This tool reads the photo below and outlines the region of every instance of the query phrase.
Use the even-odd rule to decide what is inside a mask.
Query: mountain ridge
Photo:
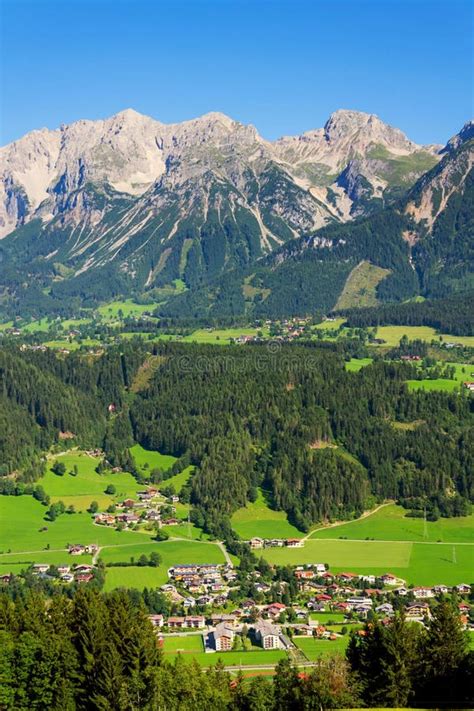
[[[401,216],[392,209],[422,177],[441,170],[441,182],[450,179],[440,166],[452,165],[472,132],[468,125],[442,149],[432,145],[426,150],[372,114],[342,110],[333,113],[323,128],[271,142],[261,138],[256,129],[216,112],[179,124],[166,125],[128,109],[100,122],[80,121],[51,131],[34,132],[0,150],[0,207],[5,231],[9,219],[18,225],[0,241],[0,254],[4,275],[0,283],[0,308],[24,300],[28,292],[28,302],[71,299],[85,301],[112,298],[120,294],[151,292],[180,279],[193,291],[233,271],[247,270],[266,257],[309,237],[326,250],[336,284],[347,277],[347,248],[341,246],[361,232],[359,220],[374,214],[374,225],[384,210],[406,228],[395,251],[411,259],[421,251],[415,244],[426,231],[426,218],[422,217],[412,239],[413,213]],[[387,280],[393,282],[395,272],[388,263],[378,265],[393,272]],[[371,245],[382,239],[382,233],[370,235]],[[327,231],[347,235],[334,240]],[[395,289],[396,299],[406,290]],[[381,243],[373,249],[387,251]],[[333,284],[327,284],[328,293],[333,293]]]

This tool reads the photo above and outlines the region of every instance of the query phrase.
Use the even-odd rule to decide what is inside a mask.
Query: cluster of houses
[[[132,527],[139,523],[149,523],[156,524],[160,527],[164,525],[168,526],[179,525],[181,521],[172,515],[177,512],[175,504],[179,502],[179,497],[175,495],[165,499],[155,487],[149,487],[145,490],[137,492],[137,501],[129,498],[115,505],[114,513],[102,512],[94,514],[94,522],[99,525],[114,527],[121,525],[126,528]]]
[[[299,591],[303,593],[313,593],[307,604],[308,608],[316,612],[332,611],[346,614],[353,613],[360,619],[366,619],[370,612],[390,618],[394,613],[394,605],[385,598],[399,597],[405,601],[403,607],[407,619],[422,621],[431,615],[428,599],[454,592],[461,596],[470,595],[472,587],[465,582],[451,587],[441,584],[430,587],[422,586],[408,587],[403,579],[390,573],[386,573],[380,576],[359,574],[348,572],[332,573],[321,564],[297,566],[295,572]],[[469,615],[470,604],[464,602],[459,605],[460,615]]]
[[[90,555],[94,555],[99,551],[99,546],[95,544],[89,544],[85,545],[81,544],[74,544],[68,546],[68,554],[75,556],[88,554]]]
[[[64,583],[88,583],[92,581],[94,577],[95,566],[87,564],[79,564],[74,566],[64,565],[60,565],[56,566],[57,576],[58,579]],[[56,575],[51,575],[52,567],[50,564],[42,563],[32,565],[31,570],[32,574],[39,577],[44,580],[50,579],[55,581]]]
[[[265,548],[268,547],[290,547],[295,548],[304,546],[304,540],[295,538],[285,539],[265,539],[258,537],[254,537],[247,542],[252,550]]]
[[[162,590],[169,595],[173,602],[180,603],[186,608],[210,605],[218,606],[226,603],[230,587],[235,580],[237,575],[232,566],[225,564],[184,564],[171,567],[168,572],[170,583],[162,586]],[[178,592],[177,587],[183,591],[185,595]]]

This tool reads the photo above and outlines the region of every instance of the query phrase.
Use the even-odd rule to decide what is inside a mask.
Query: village
[[[259,601],[245,598],[234,607],[229,592],[234,589],[237,573],[228,565],[178,565],[168,570],[169,582],[161,587],[161,592],[172,602],[173,615],[156,614],[148,615],[162,645],[171,638],[201,634],[204,652],[209,653],[252,649],[293,651],[298,649],[298,639],[305,638],[337,643],[352,629],[358,634],[364,634],[363,623],[376,617],[388,624],[397,611],[402,612],[406,620],[423,625],[431,618],[434,605],[446,595],[455,595],[461,623],[466,630],[474,631],[474,620],[470,617],[472,609],[467,599],[471,594],[471,585],[459,584],[455,586],[437,585],[430,587],[407,586],[406,581],[390,573],[379,576],[354,574],[349,572],[331,573],[323,563],[295,567],[293,571],[297,592],[292,601],[282,602],[290,585],[283,581],[279,583],[279,601],[271,600],[273,587],[262,581],[258,570],[248,574]],[[262,602],[262,597],[270,601]]]

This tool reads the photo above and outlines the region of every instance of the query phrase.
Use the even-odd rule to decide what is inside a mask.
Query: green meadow
[[[195,634],[197,635],[173,636],[167,636],[163,637],[163,650],[165,654],[174,653],[188,653],[192,652],[196,653],[204,652],[203,638],[201,634]]]
[[[320,639],[315,639],[311,637],[302,637],[294,636],[292,641],[303,653],[309,661],[314,661],[321,657],[337,654],[344,654],[349,641],[349,635],[345,635],[334,640]]]
[[[46,508],[30,496],[0,496],[0,548],[3,552],[40,551],[45,550],[48,546],[52,549],[63,549],[69,544],[79,543],[84,544],[115,545],[130,542],[149,541],[150,537],[145,534],[125,531],[119,532],[114,529],[102,526],[94,525],[91,515],[86,513],[62,514],[53,522],[45,520]]]
[[[268,336],[268,328],[262,327],[261,329],[255,328],[201,329],[199,329],[181,339],[184,342],[191,342],[211,344],[215,344],[228,345],[230,340],[237,338],[242,335],[247,336],[257,336],[258,332],[262,332],[264,336]]]
[[[190,663],[196,661],[200,666],[207,667],[214,666],[219,660],[226,666],[244,667],[266,665],[275,665],[282,659],[287,657],[286,651],[280,650],[273,650],[254,649],[247,651],[235,651],[211,653],[182,653],[182,659]],[[170,653],[165,656],[171,661],[178,656],[179,653]]]
[[[100,458],[92,457],[78,450],[73,451],[54,457],[49,460],[50,465],[45,475],[38,483],[42,485],[53,501],[62,500],[67,506],[74,505],[77,511],[86,511],[92,500],[97,501],[100,507],[106,508],[110,503],[129,497],[134,497],[141,487],[129,472],[105,472],[99,475],[95,470],[100,461]],[[55,474],[51,467],[58,461],[64,463],[67,472],[62,476]],[[114,485],[117,492],[113,495],[106,495],[105,491],[108,485]],[[77,466],[77,476],[73,476],[69,473],[74,470],[74,466]]]
[[[132,316],[140,316],[145,312],[152,312],[156,305],[152,304],[143,305],[135,303],[130,299],[125,300],[110,302],[99,307],[96,311],[106,320],[118,320],[120,317],[119,312],[121,312],[124,318]]]
[[[170,455],[165,455],[158,452],[157,451],[147,450],[137,443],[130,450],[136,466],[142,474],[142,475],[147,476],[153,469],[157,468],[163,471],[170,469],[177,460],[177,458]]]
[[[398,541],[359,541],[315,539],[310,537],[302,548],[268,548],[261,551],[262,556],[272,564],[283,565],[294,565],[312,563],[328,563],[332,572],[348,572],[377,575],[390,572],[416,585],[432,585],[440,583],[451,585],[463,582],[469,583],[473,579],[474,563],[474,545],[458,544],[417,543]]]
[[[382,345],[393,347],[398,345],[401,338],[405,335],[411,340],[422,340],[430,343],[432,340],[446,342],[455,342],[470,347],[474,347],[474,336],[455,336],[447,334],[438,334],[433,328],[425,326],[397,326],[380,326],[377,330],[377,338],[383,339],[386,343]]]
[[[342,536],[352,539],[363,540],[367,538],[374,538],[379,540],[421,542],[425,541],[432,542],[474,543],[474,515],[454,518],[441,518],[434,522],[425,522],[421,519],[406,517],[407,512],[403,507],[391,504],[380,509],[367,517],[336,526],[317,529],[311,535],[311,539],[337,539]]]
[[[148,538],[147,544],[127,545],[102,548],[100,556],[106,565],[112,562],[129,562],[132,556],[136,562],[142,553],[149,556],[153,551],[160,553],[162,561],[158,568],[132,566],[128,567],[108,567],[106,573],[105,591],[120,587],[133,587],[141,590],[145,587],[155,587],[163,585],[168,579],[167,570],[174,565],[190,563],[200,564],[211,563],[225,563],[224,554],[218,545],[212,543],[194,542],[183,540],[172,540],[161,542],[152,541]]]
[[[373,358],[361,358],[359,359],[355,358],[351,358],[351,360],[346,362],[345,365],[346,370],[350,372],[357,372],[368,365],[369,365],[373,362]]]
[[[252,503],[248,503],[246,507],[240,509],[234,513],[231,519],[231,526],[242,539],[247,540],[253,537],[272,538],[302,538],[304,534],[288,522],[286,513],[281,511],[274,511],[269,506],[263,491],[259,488],[257,500]]]

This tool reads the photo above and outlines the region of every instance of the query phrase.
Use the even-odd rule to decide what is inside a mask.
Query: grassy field
[[[255,328],[203,329],[199,329],[181,339],[184,342],[190,342],[214,344],[228,345],[230,340],[237,338],[242,335],[257,336],[260,330],[264,336],[268,336],[268,328],[263,327],[260,329]]]
[[[312,539],[307,540],[303,548],[270,548],[262,550],[262,556],[271,563],[281,565],[295,565],[309,563],[328,563],[332,571],[379,575],[390,572],[416,585],[433,585],[441,582],[450,585],[463,582],[470,583],[473,578],[474,564],[474,546],[464,544],[452,545],[416,543],[398,541],[384,542]]]
[[[369,262],[363,260],[351,271],[337,302],[335,308],[336,310],[357,307],[365,307],[376,306],[378,302],[376,295],[376,289],[378,285],[391,271],[374,265]]]
[[[194,470],[194,466],[189,466],[182,471],[175,475],[165,480],[160,484],[160,488],[172,486],[178,495],[182,488],[187,482]]]
[[[108,303],[99,307],[97,311],[105,320],[117,320],[120,318],[119,313],[121,311],[124,317],[139,316],[146,312],[152,312],[156,305],[150,304],[145,305],[136,303],[130,299],[118,301]]]
[[[448,362],[442,364],[454,367],[455,371],[454,379],[436,379],[432,380],[428,379],[418,380],[411,380],[407,381],[409,389],[414,390],[423,389],[429,391],[442,390],[440,391],[452,392],[459,389],[463,382],[474,379],[474,365],[465,364],[463,363]]]
[[[344,654],[349,641],[349,635],[345,635],[334,640],[316,639],[309,637],[293,637],[294,644],[302,651],[309,661],[314,661],[321,657],[339,653],[340,654]]]
[[[151,539],[146,534],[123,531],[123,533],[107,527],[94,525],[91,516],[86,513],[64,514],[58,517],[54,522],[45,521],[46,508],[30,496],[12,497],[0,496],[0,548],[2,552],[41,551],[46,549],[48,545],[52,550],[65,548],[69,544],[79,543],[86,544],[96,543],[100,545],[114,545],[132,542],[147,542]],[[47,529],[40,532],[43,527]]]
[[[398,345],[401,338],[404,334],[411,340],[419,339],[429,342],[433,340],[439,341],[460,343],[470,347],[474,347],[474,336],[455,336],[447,334],[438,334],[433,328],[425,326],[400,326],[382,326],[377,328],[377,337],[387,341],[382,345],[393,347]]]
[[[351,360],[345,363],[345,367],[347,371],[352,372],[357,372],[366,366],[371,364],[374,360],[371,358],[360,358],[362,359],[351,358]]]
[[[425,525],[423,519],[409,518],[405,516],[406,510],[400,506],[392,504],[380,509],[368,517],[333,527],[329,527],[317,530],[311,534],[311,538],[326,539],[336,539],[342,536],[352,539],[364,540],[368,537],[380,540],[421,542],[426,541],[433,542],[474,543],[474,515],[456,518],[441,518],[435,522],[426,521],[426,538],[425,534]]]
[[[175,636],[167,636],[163,637],[163,650],[165,654],[171,653],[176,654],[177,652],[184,653],[200,653],[204,652],[204,647],[202,634],[195,634],[197,635]]]
[[[112,547],[105,547],[101,552],[100,558],[106,563],[122,561],[127,562],[133,557],[136,561],[143,553],[149,556],[152,551],[158,552],[163,560],[159,568],[140,567],[136,566],[126,567],[108,568],[106,574],[105,591],[124,586],[137,588],[141,590],[145,587],[155,587],[160,586],[167,582],[168,577],[167,572],[170,567],[177,564],[195,563],[199,564],[210,563],[225,563],[223,552],[216,544],[201,542],[179,541],[151,542],[148,538],[148,544],[127,545]]]
[[[324,626],[330,622],[339,623],[343,623],[345,617],[344,613],[332,612],[312,612],[309,616],[311,620],[314,620],[318,622]]]
[[[244,539],[247,540],[253,537],[272,538],[302,538],[304,534],[288,522],[286,512],[276,511],[269,508],[263,492],[259,488],[257,500],[234,513],[231,519],[232,528]]]
[[[140,444],[135,444],[130,450],[136,465],[140,472],[145,476],[151,472],[154,468],[158,468],[164,471],[170,469],[177,460],[177,458],[170,455],[165,455],[155,451],[144,449]]]
[[[253,666],[275,664],[288,656],[284,650],[258,650],[221,652],[213,653],[186,653],[182,655],[183,659],[189,662],[196,660],[198,664],[204,667],[214,666],[218,661],[222,661],[225,666]],[[170,661],[177,656],[178,653],[170,653],[165,656]]]
[[[50,459],[50,466],[45,475],[39,482],[53,501],[62,500],[67,506],[74,505],[77,511],[86,511],[92,500],[96,500],[100,507],[106,508],[111,502],[134,496],[141,487],[130,473],[124,472],[98,474],[95,470],[100,460],[77,450]],[[63,476],[59,476],[53,472],[51,468],[57,460],[66,466],[66,472]],[[108,485],[114,485],[116,489],[116,494],[112,496],[105,494],[105,490]],[[74,470],[75,465],[78,472],[77,476],[72,476],[69,472]]]

